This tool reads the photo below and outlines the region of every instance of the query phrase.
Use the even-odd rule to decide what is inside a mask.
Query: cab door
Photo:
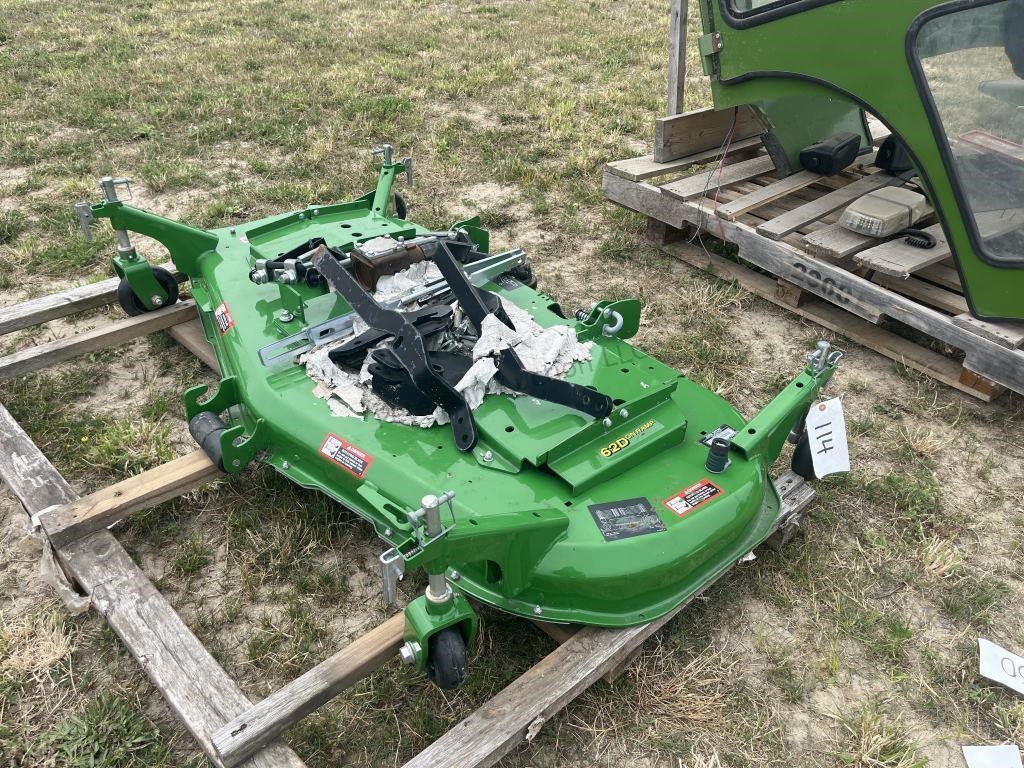
[[[702,46],[717,109],[746,104],[758,105],[772,126],[774,153],[788,157],[790,166],[809,132],[825,138],[829,125],[853,125],[864,109],[884,122],[905,144],[950,243],[971,312],[982,319],[1024,319],[1024,0],[713,0],[701,0],[705,31],[716,43]]]

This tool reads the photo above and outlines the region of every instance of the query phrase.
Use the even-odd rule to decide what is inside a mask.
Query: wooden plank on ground
[[[202,362],[214,371],[219,373],[220,369],[216,354],[212,346],[205,337],[201,320],[197,318],[168,328],[166,333],[198,358]]]
[[[955,324],[1009,349],[1020,349],[1024,344],[1024,322],[990,322],[980,320],[965,312],[953,318]]]
[[[707,108],[658,119],[656,123],[653,156],[654,162],[665,163],[678,158],[721,147],[732,124],[734,109],[719,111]],[[737,141],[763,134],[765,129],[750,107],[744,106],[738,109],[736,130],[732,140]]]
[[[192,319],[196,317],[195,301],[187,300],[159,310],[105,324],[97,328],[74,335],[23,349],[0,359],[0,379],[10,378],[32,372],[77,356],[116,345]]]
[[[77,539],[108,527],[136,511],[154,506],[181,495],[218,477],[223,474],[201,449],[192,453],[104,488],[68,504],[47,510],[39,516],[39,521],[52,544],[59,548]]]
[[[875,173],[854,181],[847,185],[792,210],[763,224],[757,228],[757,233],[774,240],[780,240],[808,223],[816,221],[833,212],[845,207],[863,195],[891,184],[893,178],[883,173]]]
[[[967,303],[962,295],[931,284],[911,276],[900,278],[882,274],[875,274],[872,279],[875,282],[901,294],[954,315],[964,313],[968,311]]]
[[[236,717],[213,734],[213,745],[222,763],[228,768],[232,768],[276,739],[288,728],[381,666],[396,655],[402,643],[405,623],[404,613],[397,613],[379,626],[360,636],[344,648]]]
[[[581,629],[565,642],[414,758],[405,764],[404,768],[484,768],[493,765],[526,737],[532,736],[559,711],[601,677],[620,666],[649,637],[673,618],[698,596],[699,592],[666,615],[648,624],[624,629],[605,629],[587,626]],[[799,484],[799,488],[787,487],[779,522],[787,521],[800,511],[796,505],[806,506],[814,493],[806,494],[807,484]],[[711,583],[729,571],[730,566],[713,579]]]
[[[668,195],[681,201],[703,196],[707,189],[712,193],[720,185],[724,187],[739,183],[772,172],[775,165],[769,157],[762,156],[724,167],[720,177],[717,169],[696,174],[680,180],[671,182],[660,187]]]
[[[91,597],[93,606],[101,613],[191,734],[217,765],[210,738],[215,730],[235,716],[249,709],[251,704],[110,533],[103,530],[56,552],[59,561]],[[0,476],[31,516],[52,506],[71,504],[78,496],[3,406],[0,404]],[[302,768],[303,762],[283,744],[274,744],[245,764],[253,768]]]
[[[962,366],[953,360],[820,300],[793,308],[775,295],[775,282],[771,278],[716,255],[708,255],[703,250],[679,243],[662,246],[663,250],[702,271],[709,271],[722,279],[737,282],[748,290],[826,328],[879,353],[907,367],[921,372],[943,383],[987,402],[994,399],[990,381],[983,386],[976,382],[961,380]]]
[[[652,155],[611,162],[606,165],[606,170],[614,175],[634,181],[638,181],[665,175],[684,170],[692,166],[710,162],[719,158],[721,153],[721,147],[717,146],[711,149],[682,157],[666,163],[655,162]],[[741,152],[759,148],[761,144],[760,138],[755,137],[734,143],[730,149],[730,158]]]
[[[116,291],[120,279],[116,277],[99,282],[76,287],[6,307],[0,307],[0,336],[8,333],[72,314],[116,302]],[[177,271],[172,263],[159,265],[173,274],[180,280],[184,278],[183,274]]]

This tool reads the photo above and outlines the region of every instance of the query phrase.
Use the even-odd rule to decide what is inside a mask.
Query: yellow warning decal
[[[620,452],[629,446],[631,442],[656,425],[657,421],[651,420],[641,425],[624,435],[601,448],[599,452],[602,457],[609,458]]]

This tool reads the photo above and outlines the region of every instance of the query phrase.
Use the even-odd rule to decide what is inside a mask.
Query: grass
[[[603,163],[645,153],[664,96],[666,15],[663,3],[400,2],[379,8],[262,0],[108,5],[10,0],[0,25],[0,291],[36,294],[108,276],[113,236],[100,227],[92,244],[79,237],[71,205],[96,195],[95,180],[105,173],[134,176],[136,204],[207,227],[240,222],[308,204],[351,199],[373,183],[369,148],[385,140],[416,159],[417,183],[401,190],[416,221],[437,228],[475,212],[492,228],[495,248],[525,245],[544,289],[570,311],[604,297],[638,296],[645,308],[636,344],[753,414],[799,368],[801,356],[822,335],[850,351],[831,393],[845,397],[855,472],[820,484],[812,515],[790,546],[738,568],[656,636],[614,686],[599,682],[501,765],[882,766],[946,765],[960,742],[1024,741],[1024,709],[1004,691],[978,679],[972,642],[979,632],[1024,649],[1013,607],[1021,600],[1020,398],[984,407],[753,298],[735,285],[684,269],[648,243],[643,219],[601,201]],[[117,534],[212,653],[252,699],[263,697],[384,618],[376,577],[378,542],[365,524],[322,496],[291,485],[270,471],[250,471],[131,517]],[[101,620],[42,608],[22,587],[35,577],[35,562],[3,540],[0,553],[0,753],[24,764],[151,766],[202,764],[194,745]],[[77,489],[90,490],[194,448],[182,424],[181,390],[211,377],[197,362],[160,334],[0,385],[0,399]],[[371,675],[289,732],[288,741],[309,766],[400,765],[551,650],[551,641],[524,622],[484,609],[467,688],[445,694],[397,663]],[[707,85],[694,81],[687,95],[690,109],[707,103]],[[2,339],[3,353],[40,339],[24,332]],[[408,597],[424,587],[412,575],[401,584]],[[735,250],[710,240],[705,246],[732,259]],[[692,45],[690,72],[701,70]]]

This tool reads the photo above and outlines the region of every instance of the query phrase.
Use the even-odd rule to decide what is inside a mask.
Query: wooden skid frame
[[[766,171],[771,161],[763,154],[726,166],[718,173],[705,170],[678,174],[691,166],[684,157],[658,167],[646,158],[609,164],[604,175],[604,193],[608,200],[649,217],[661,248],[684,261],[745,285],[749,290],[962,391],[989,402],[1007,388],[1024,394],[1024,323],[984,323],[970,316],[956,271],[944,262],[950,253],[940,246],[931,251],[911,248],[898,239],[885,242],[850,233],[836,225],[841,209],[859,195],[889,182],[871,169],[851,167],[835,178],[813,177],[803,172],[779,181]],[[879,326],[889,318],[961,351],[965,354],[963,364]],[[694,229],[737,245],[740,263],[708,253],[699,247],[679,244]],[[694,148],[703,163],[714,162],[704,148],[711,140],[704,134]],[[644,181],[662,176],[660,186]]]
[[[165,502],[222,475],[200,450],[80,498],[0,403],[0,475],[46,538],[63,570],[110,625],[211,761],[218,766],[256,768],[300,768],[305,764],[278,738],[299,720],[393,658],[402,642],[405,617],[398,613],[262,701],[250,703],[107,528],[133,512]],[[472,768],[492,765],[522,741],[532,739],[542,725],[598,679],[614,680],[639,653],[643,642],[684,608],[688,601],[654,622],[622,630],[537,624],[560,644],[555,650],[405,765],[418,768],[446,766]],[[5,374],[15,375],[163,329],[216,370],[217,363],[190,301],[179,306],[113,323],[41,347],[42,361],[20,352],[5,359],[18,361]],[[101,282],[95,290],[76,289],[1,309],[0,335],[100,305],[115,298],[110,285]],[[803,515],[814,491],[791,471],[775,481],[784,505],[775,539],[783,535]]]

